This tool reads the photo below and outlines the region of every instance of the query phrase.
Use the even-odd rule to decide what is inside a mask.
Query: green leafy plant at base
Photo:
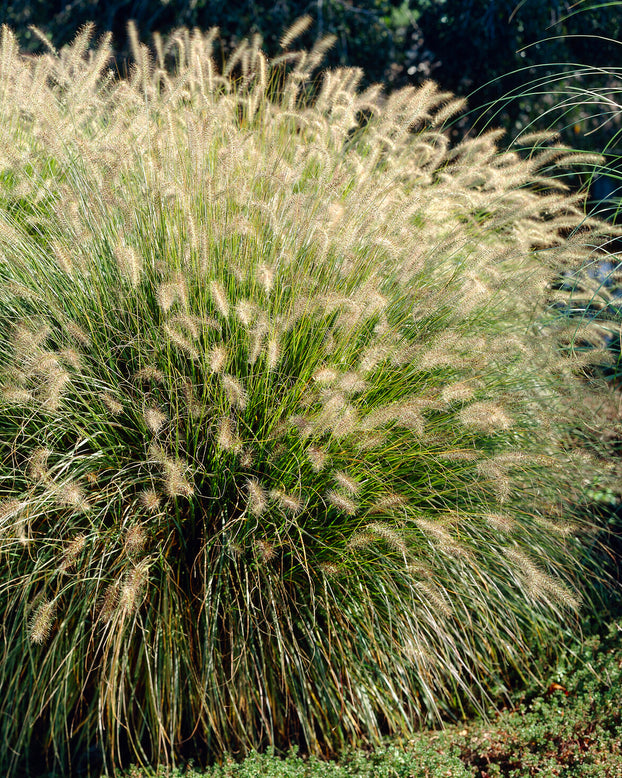
[[[325,45],[306,52],[290,49],[306,19],[283,36],[284,56],[268,62],[255,41],[242,44],[220,73],[211,57],[214,33],[178,33],[175,71],[167,70],[161,40],[151,54],[130,27],[136,65],[124,81],[108,72],[109,38],[90,53],[88,26],[69,48],[34,59],[20,56],[12,33],[4,27],[0,53],[0,404],[0,599],[3,616],[0,670],[0,758],[7,775],[45,765],[70,772],[101,759],[109,770],[133,760],[174,765],[190,755],[206,759],[295,743],[315,755],[409,731],[428,722],[487,708],[505,694],[512,679],[529,675],[531,645],[574,625],[587,584],[581,571],[592,529],[576,513],[583,481],[599,463],[570,445],[566,424],[578,425],[581,358],[558,356],[554,326],[537,329],[557,254],[580,256],[602,235],[601,222],[584,219],[579,200],[540,172],[551,156],[546,149],[532,159],[496,151],[496,132],[451,148],[441,124],[462,105],[430,83],[383,97],[379,86],[358,93],[358,70],[328,71],[313,101],[303,97]],[[578,219],[584,232],[566,238]]]

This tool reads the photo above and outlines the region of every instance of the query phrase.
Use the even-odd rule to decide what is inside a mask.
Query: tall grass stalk
[[[304,98],[327,42],[267,62],[256,40],[242,44],[221,73],[211,57],[214,34],[182,31],[174,39],[174,67],[159,41],[153,54],[133,36],[135,65],[126,79],[108,72],[109,38],[91,48],[88,26],[68,48],[36,58],[21,57],[11,31],[3,29],[0,53],[0,385],[0,599],[2,610],[0,758],[8,775],[44,759],[68,772],[97,749],[109,768],[134,759],[156,764],[294,742],[322,754],[486,706],[502,697],[512,679],[530,672],[530,645],[575,624],[584,588],[581,559],[592,529],[575,515],[583,481],[598,463],[572,447],[566,424],[579,424],[581,359],[557,354],[553,330],[536,324],[544,314],[549,282],[559,255],[582,257],[603,231],[554,177],[540,173],[552,156],[547,149],[529,159],[496,150],[496,132],[451,148],[441,124],[462,106],[431,83],[383,97],[379,88],[358,92],[359,70],[328,71],[314,100]]]

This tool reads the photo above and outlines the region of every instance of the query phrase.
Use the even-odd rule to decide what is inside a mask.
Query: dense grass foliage
[[[380,747],[368,752],[356,751],[345,754],[336,762],[327,763],[316,759],[304,760],[293,753],[282,760],[269,754],[253,754],[240,763],[230,762],[207,770],[158,771],[160,778],[298,778],[471,778],[487,776],[510,778],[618,778],[622,772],[622,653],[620,646],[621,624],[614,622],[599,635],[592,636],[549,672],[546,688],[522,700],[511,710],[505,710],[492,722],[476,721],[449,727],[443,731],[415,733],[407,742]],[[156,775],[153,771],[132,769],[127,778],[146,778]]]
[[[549,146],[530,159],[496,151],[496,133],[450,147],[441,124],[461,106],[430,83],[383,97],[377,87],[360,93],[358,70],[327,71],[313,102],[304,97],[323,50],[292,51],[297,28],[283,36],[284,57],[269,62],[254,42],[241,45],[220,73],[211,56],[214,35],[183,32],[175,38],[177,70],[168,71],[161,46],[153,55],[134,39],[135,66],[121,82],[108,73],[109,40],[90,53],[88,28],[63,53],[24,58],[5,27],[0,52],[0,498],[2,653],[0,664],[0,755],[9,775],[41,757],[67,772],[82,759],[104,759],[109,767],[134,758],[158,763],[295,743],[315,754],[410,731],[425,722],[486,707],[530,670],[530,645],[575,623],[583,591],[583,558],[592,531],[579,515],[583,485],[597,463],[571,446],[567,425],[579,426],[581,355],[559,355],[555,322],[543,316],[554,267],[589,257],[602,229],[542,166],[573,161],[567,150]]]

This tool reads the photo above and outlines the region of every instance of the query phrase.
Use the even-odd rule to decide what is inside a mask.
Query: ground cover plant
[[[211,58],[214,33],[178,32],[173,68],[160,38],[150,54],[131,27],[135,64],[126,80],[109,72],[110,39],[90,48],[88,27],[69,48],[36,58],[20,56],[12,33],[4,27],[0,53],[0,384],[0,530],[2,623],[0,753],[6,773],[55,767],[66,772],[103,761],[108,769],[136,759],[154,764],[295,744],[319,755],[488,707],[531,670],[531,645],[577,624],[593,528],[581,517],[582,487],[599,463],[572,445],[567,425],[578,428],[582,385],[573,375],[588,357],[558,351],[559,322],[545,316],[550,281],[560,261],[588,257],[604,230],[543,166],[576,161],[570,151],[551,146],[530,157],[497,152],[497,132],[451,147],[441,125],[462,106],[431,83],[383,96],[378,86],[358,93],[359,70],[327,71],[313,99],[305,95],[329,39],[307,52],[292,49],[305,20],[283,37],[284,55],[268,62],[256,40],[243,43],[220,72]]]

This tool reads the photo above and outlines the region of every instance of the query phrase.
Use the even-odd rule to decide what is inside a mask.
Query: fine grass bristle
[[[309,52],[288,49],[309,22],[306,18],[283,35],[284,55],[269,61],[255,40],[241,43],[220,71],[215,62],[215,32],[178,30],[168,46],[158,37],[153,57],[131,27],[133,59],[126,78],[109,74],[110,38],[91,46],[92,28],[81,30],[72,46],[33,58],[19,54],[13,34],[4,27],[0,47],[0,533],[3,660],[0,664],[0,765],[11,778],[41,765],[66,775],[98,745],[108,773],[134,760],[166,765],[295,744],[321,756],[506,702],[500,689],[531,672],[531,647],[544,637],[558,643],[591,585],[586,570],[594,533],[581,508],[585,480],[601,470],[598,457],[578,454],[585,387],[577,374],[587,362],[566,332],[567,357],[558,351],[557,323],[548,305],[558,262],[588,258],[608,231],[542,171],[573,155],[501,153],[496,132],[454,143],[440,126],[461,106],[431,82],[384,96],[379,86],[360,93],[361,71],[342,68],[312,79],[327,38]]]
[[[29,635],[32,643],[39,644],[44,644],[49,637],[52,627],[55,608],[55,603],[52,601],[47,601],[38,606],[30,622]]]

